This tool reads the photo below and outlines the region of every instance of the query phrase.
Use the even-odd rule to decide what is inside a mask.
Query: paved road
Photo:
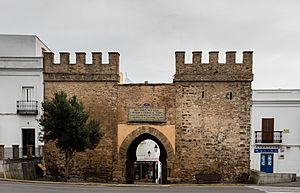
[[[300,187],[289,187],[285,185],[287,184],[283,184],[284,186],[285,187],[281,187],[276,185],[274,186],[275,185],[269,186],[249,186],[247,187],[251,188],[262,191],[268,193],[300,193]]]
[[[221,185],[213,186],[212,185],[206,186],[147,186],[148,187],[136,186],[129,187],[123,186],[114,186],[82,185],[60,184],[53,184],[31,183],[18,182],[0,181],[0,193],[88,193],[86,192],[93,193],[150,193],[189,193],[261,193],[265,192],[270,193],[277,193],[296,192],[300,193],[300,187],[279,187],[257,186],[219,186]]]

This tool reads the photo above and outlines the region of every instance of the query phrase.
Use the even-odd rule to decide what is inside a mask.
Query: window
[[[34,92],[34,87],[22,87],[22,100],[25,101],[33,101],[34,99],[34,94],[33,90]]]
[[[22,99],[18,101],[17,102],[17,113],[20,114],[30,114],[34,115],[38,114],[38,103],[35,99],[34,91],[34,87],[32,86],[25,86],[27,87],[22,87]]]
[[[275,130],[274,123],[274,118],[262,118],[261,131],[255,131],[255,143],[282,143],[282,131],[273,131]]]

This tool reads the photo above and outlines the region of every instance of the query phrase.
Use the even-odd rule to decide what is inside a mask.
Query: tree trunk
[[[64,181],[66,182],[68,180],[69,176],[69,164],[71,157],[70,158],[71,155],[69,150],[66,150],[65,153],[65,170]]]

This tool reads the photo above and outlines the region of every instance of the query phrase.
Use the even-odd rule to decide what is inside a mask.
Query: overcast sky
[[[118,51],[121,56],[120,67],[122,72],[127,72],[129,78],[135,82],[171,82],[175,70],[175,50],[186,51],[186,61],[191,62],[191,51],[203,51],[204,61],[208,60],[208,51],[220,51],[220,61],[225,61],[225,53],[228,49],[237,51],[237,62],[241,61],[242,50],[254,50],[254,77],[253,88],[300,88],[300,0],[166,0],[34,0],[0,0],[0,34],[35,34],[56,54],[61,51],[67,51],[73,53],[77,51],[87,52],[88,60],[91,61],[90,51],[102,51],[107,62],[107,51]],[[74,55],[70,56],[74,61]]]

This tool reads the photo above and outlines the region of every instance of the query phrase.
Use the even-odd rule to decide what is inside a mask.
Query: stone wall
[[[30,158],[25,158],[11,159],[1,160],[0,165],[0,174],[1,176],[1,171],[2,169],[2,174],[4,178],[10,179],[29,180],[33,180],[44,177],[43,176],[43,171],[36,165],[39,163],[43,164],[43,160],[42,157],[34,157]]]
[[[133,152],[129,152],[129,145],[138,137],[142,134],[141,131],[149,134],[160,140],[161,144],[166,151],[164,152],[168,155],[160,155],[167,157],[167,162],[168,168],[173,168],[174,163],[175,141],[175,129],[176,117],[175,94],[176,90],[173,84],[136,84],[118,85],[118,100],[117,104],[118,118],[118,135],[119,171],[126,167],[126,158],[124,157],[128,152],[136,154]],[[155,108],[164,108],[166,115],[166,122],[158,123],[128,123],[128,109],[136,107]],[[124,178],[122,179],[120,175],[115,175],[123,182],[125,182]]]
[[[196,173],[218,173],[222,175],[222,180],[236,181],[244,173],[249,173],[250,161],[250,113],[252,70],[252,57],[251,52],[244,52],[244,63],[236,64],[232,58],[233,53],[227,53],[227,64],[218,64],[218,56],[216,52],[210,53],[209,64],[202,64],[199,52],[194,53],[193,64],[184,64],[184,52],[176,53],[176,72],[174,80],[176,87],[176,158],[178,161],[175,170],[175,176],[185,181],[190,181]]]
[[[174,151],[175,149],[175,127],[176,117],[175,94],[176,90],[173,84],[119,84],[118,87],[118,98],[117,102],[118,122],[118,148],[126,136],[131,132],[146,125],[151,126],[164,133],[171,143],[174,141]],[[128,109],[133,107],[146,107],[144,106],[152,108],[164,108],[166,113],[166,122],[162,123],[128,123]]]
[[[130,84],[124,85],[118,84],[119,80],[119,61],[117,53],[110,53],[110,64],[101,64],[101,54],[93,53],[93,64],[85,64],[85,53],[76,53],[76,64],[69,64],[69,55],[65,53],[61,54],[60,64],[53,64],[53,53],[45,54],[44,62],[45,72],[45,98],[51,98],[54,92],[62,90],[67,92],[68,96],[76,95],[93,118],[98,119],[102,124],[103,138],[97,148],[93,151],[78,154],[74,160],[71,174],[81,176],[87,171],[96,171],[100,173],[109,173],[110,179],[115,178],[124,183],[124,171],[127,149],[141,131],[149,132],[156,139],[165,139],[160,144],[166,148],[166,153],[172,154],[172,164],[168,163],[170,177],[177,178],[176,181],[193,181],[196,173],[218,173],[222,175],[222,180],[235,181],[241,176],[249,173],[250,159],[250,113],[252,70],[252,52],[243,52],[243,63],[235,63],[235,52],[226,52],[226,63],[222,64],[218,63],[218,52],[210,52],[209,63],[204,65],[201,61],[201,52],[194,52],[192,64],[185,64],[184,52],[176,52],[176,72],[173,84]],[[128,123],[128,107],[145,107],[161,107],[166,109],[166,123]],[[45,145],[45,157],[47,163],[59,163],[57,170],[61,170],[62,158],[51,142]],[[122,149],[122,159],[118,148]],[[127,145],[121,145],[125,140]]]
[[[247,51],[243,52],[243,63],[236,63],[236,52],[230,51],[232,52],[226,52],[226,63],[219,63],[218,52],[209,52],[209,63],[202,63],[202,52],[193,52],[192,54],[193,60],[192,58],[192,63],[185,63],[185,52],[176,52],[176,73],[174,77],[174,82],[184,81],[193,82],[198,81],[215,82],[222,81],[226,82],[231,81],[238,81],[236,82],[245,81],[252,81],[253,77],[252,70],[252,51]]]
[[[177,85],[176,110],[177,114],[176,135],[176,156],[179,161],[175,171],[177,176],[186,180],[191,179],[196,173],[212,173],[216,172],[222,174],[223,180],[233,180],[243,173],[248,173],[250,162],[249,154],[250,136],[250,127],[249,123],[250,115],[250,95],[251,97],[250,83],[240,83],[236,82],[228,83],[218,82],[213,84],[197,82],[192,84],[188,83],[182,83]],[[232,98],[230,98],[229,92],[232,92]]]
[[[118,124],[127,124],[128,120],[128,107],[144,107],[145,105],[151,107],[161,107],[166,109],[166,124],[171,125],[175,125],[175,118],[176,120],[175,113],[175,89],[174,85],[170,84],[123,84],[125,85],[120,84],[118,87],[118,102],[117,106],[118,116]]]
[[[71,165],[72,169],[70,175],[79,176],[83,176],[85,172],[89,172],[92,171],[100,174],[102,173],[109,174],[111,177],[114,169],[114,160],[116,160],[116,152],[117,114],[116,110],[117,90],[117,84],[119,80],[119,76],[118,71],[114,68],[118,68],[118,54],[116,53],[110,54],[110,64],[103,64],[99,61],[93,64],[83,64],[86,62],[81,58],[82,54],[77,54],[77,60],[76,64],[68,64],[63,60],[67,60],[65,58],[61,58],[61,64],[53,64],[53,53],[46,53],[44,61],[45,71],[44,75],[45,83],[45,98],[48,99],[52,98],[54,93],[58,91],[63,91],[67,93],[69,97],[76,95],[79,101],[83,102],[84,108],[89,113],[90,118],[98,120],[101,122],[101,130],[103,134],[103,137],[95,150],[81,153],[77,153],[75,158]],[[46,163],[53,166],[54,173],[56,169],[59,173],[63,173],[63,157],[55,147],[54,149],[54,143],[49,143],[45,145],[45,157]]]
[[[76,80],[85,81],[91,81],[93,80],[98,81],[102,80],[103,81],[110,81],[108,80],[114,81],[118,80],[119,70],[119,53],[115,52],[109,52],[109,64],[102,64],[102,52],[92,52],[92,63],[90,64],[86,63],[86,55],[84,52],[80,52],[76,53],[76,63],[72,64],[70,61],[69,53],[64,52],[60,53],[60,63],[54,63],[54,53],[45,52],[44,55],[44,70],[46,73],[46,79],[50,80],[57,81],[58,79],[68,81],[66,80],[72,81]]]

